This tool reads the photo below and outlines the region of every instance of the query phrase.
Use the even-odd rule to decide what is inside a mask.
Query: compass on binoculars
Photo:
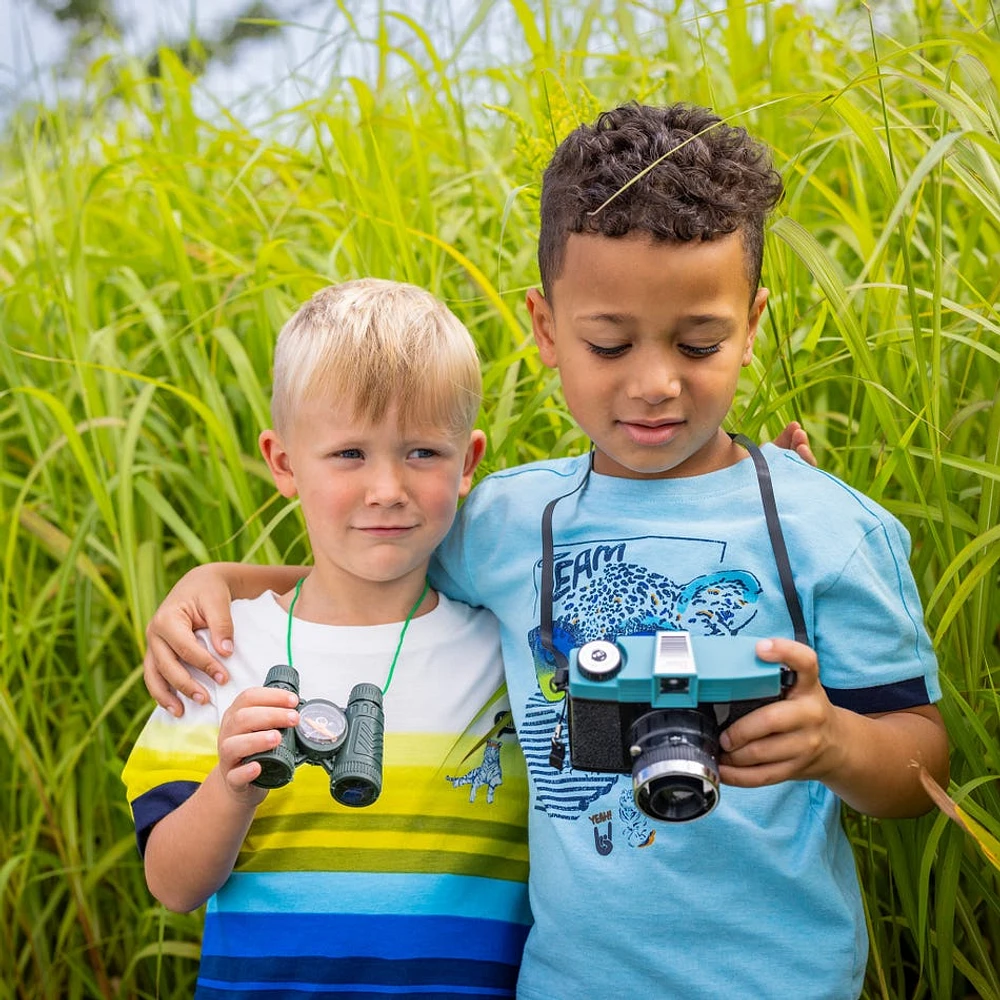
[[[300,720],[296,728],[297,734],[305,750],[321,754],[328,753],[338,748],[347,737],[348,727],[346,716],[340,707],[326,699],[313,699],[300,706]]]

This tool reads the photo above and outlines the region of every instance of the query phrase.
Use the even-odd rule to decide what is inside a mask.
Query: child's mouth
[[[372,526],[359,528],[361,531],[373,537],[380,538],[390,538],[403,536],[413,529],[408,525],[402,525],[398,526]]]
[[[643,446],[656,446],[666,444],[675,437],[683,425],[683,420],[652,423],[646,423],[619,421],[620,426],[634,443]]]

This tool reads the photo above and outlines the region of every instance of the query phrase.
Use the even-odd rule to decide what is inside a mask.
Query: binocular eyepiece
[[[281,743],[271,750],[249,756],[244,760],[260,762],[262,773],[251,783],[267,789],[282,787],[291,781],[296,767],[305,763],[321,766],[329,773],[331,795],[340,804],[351,807],[365,807],[375,802],[381,792],[384,727],[382,693],[378,686],[360,682],[352,688],[345,710],[326,699],[299,700],[297,708],[300,718],[298,725],[282,730]],[[286,665],[275,665],[268,671],[264,686],[286,690],[299,696],[299,675],[295,669]]]

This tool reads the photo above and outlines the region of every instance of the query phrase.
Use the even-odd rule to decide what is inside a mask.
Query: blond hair
[[[298,403],[320,395],[353,401],[355,419],[372,422],[381,421],[395,403],[399,420],[443,427],[458,435],[470,432],[475,423],[482,395],[481,375],[475,346],[467,329],[443,303],[418,286],[387,280],[366,278],[326,287],[315,294],[284,324],[275,348],[271,413],[276,431],[286,433]]]

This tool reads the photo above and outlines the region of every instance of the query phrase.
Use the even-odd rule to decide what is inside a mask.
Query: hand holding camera
[[[717,638],[665,630],[652,635],[622,636],[588,642],[570,652],[568,691],[570,753],[572,766],[580,770],[632,774],[636,806],[652,818],[668,822],[686,822],[709,814],[719,801],[721,739],[726,729],[754,711],[784,699],[796,680],[795,671],[781,662],[769,663],[756,656],[756,640],[743,637]]]
[[[758,641],[756,652],[759,659],[773,663],[782,663],[795,672],[797,679],[785,700],[765,706],[735,722],[721,736],[720,778],[724,783],[741,787],[761,787],[788,780],[823,780],[838,768],[844,752],[845,741],[837,735],[838,712],[829,700],[819,680],[818,660],[814,650],[801,643],[786,639]]]

